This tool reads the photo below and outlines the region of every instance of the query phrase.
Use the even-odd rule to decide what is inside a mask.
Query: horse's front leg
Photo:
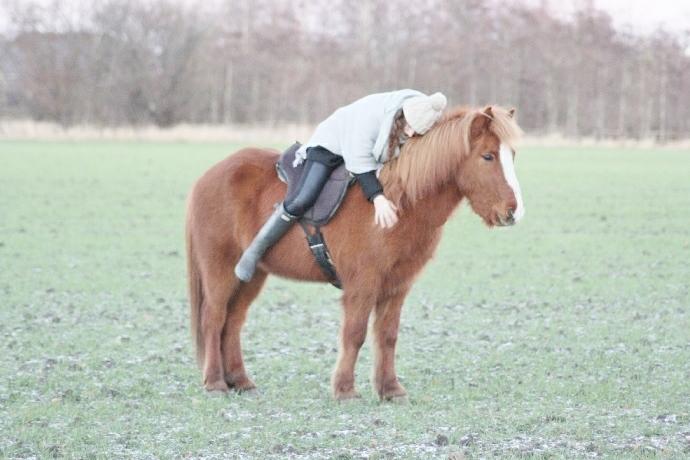
[[[338,360],[332,378],[332,388],[334,399],[343,400],[359,397],[354,385],[355,381],[354,370],[359,351],[366,338],[368,319],[374,304],[374,298],[361,292],[351,293],[346,292],[343,296],[343,317],[340,335],[340,344]]]
[[[373,329],[374,337],[374,366],[372,376],[372,385],[381,400],[405,400],[407,393],[403,386],[399,383],[395,369],[395,350],[397,339],[402,305],[409,288],[404,288],[391,295],[380,300],[376,305]]]

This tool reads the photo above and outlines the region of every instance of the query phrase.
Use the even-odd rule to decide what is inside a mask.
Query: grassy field
[[[690,446],[690,151],[573,149],[524,149],[518,155],[518,171],[527,207],[526,219],[516,228],[488,230],[464,205],[446,228],[443,242],[404,306],[397,368],[411,398],[408,405],[380,404],[373,396],[368,381],[371,359],[368,343],[358,365],[358,383],[363,399],[342,405],[329,397],[329,376],[335,360],[339,319],[339,291],[331,287],[272,279],[250,312],[244,338],[248,370],[262,391],[259,396],[209,397],[202,389],[188,330],[183,240],[184,200],[195,177],[238,146],[215,144],[74,143],[2,143],[0,152],[0,457],[143,458],[320,458],[641,457],[688,458]]]

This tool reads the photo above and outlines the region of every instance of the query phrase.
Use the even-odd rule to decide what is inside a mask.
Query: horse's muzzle
[[[498,219],[500,227],[501,226],[511,226],[515,224],[516,222],[514,215],[514,211],[509,209],[505,216],[498,215]]]

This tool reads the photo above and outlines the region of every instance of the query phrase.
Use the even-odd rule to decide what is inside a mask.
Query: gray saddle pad
[[[336,168],[332,173],[313,207],[306,212],[303,219],[306,223],[318,226],[325,225],[335,214],[347,192],[349,185],[353,182],[354,178],[347,170],[343,164]],[[298,141],[281,154],[276,166],[279,178],[288,185],[286,200],[294,196],[297,192],[296,188],[304,168],[304,162],[297,166],[293,167],[296,152],[301,145]]]

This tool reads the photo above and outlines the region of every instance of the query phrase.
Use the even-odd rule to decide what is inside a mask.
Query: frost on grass
[[[333,288],[271,279],[250,312],[243,338],[247,368],[262,393],[258,399],[232,395],[211,399],[203,392],[189,334],[185,293],[183,231],[185,194],[200,172],[235,149],[235,145],[130,143],[125,144],[29,143],[4,144],[0,183],[12,183],[0,192],[0,457],[17,458],[281,458],[368,458],[611,457],[662,456],[681,458],[690,456],[688,309],[687,223],[690,219],[690,194],[680,194],[690,172],[690,156],[612,150],[527,152],[521,158],[521,178],[533,202],[531,217],[513,230],[489,232],[465,207],[449,222],[436,256],[418,280],[403,309],[396,365],[411,398],[407,407],[382,404],[372,395],[369,377],[372,359],[370,344],[364,346],[356,372],[362,400],[343,406],[330,400],[329,379],[337,354],[341,293]],[[566,201],[571,219],[552,219],[561,214]]]

